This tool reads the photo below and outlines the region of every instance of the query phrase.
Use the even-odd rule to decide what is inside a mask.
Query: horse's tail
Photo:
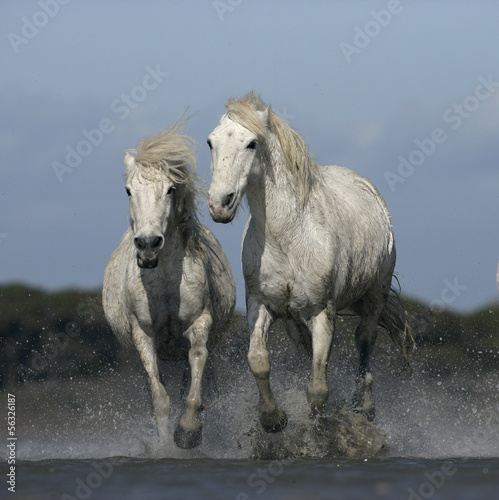
[[[400,286],[398,290],[391,286],[386,304],[382,312],[378,321],[378,325],[386,329],[394,343],[398,346],[404,358],[404,369],[407,367],[412,374],[412,369],[407,355],[413,353],[416,347],[413,335],[413,331],[409,323],[407,313],[400,299]]]

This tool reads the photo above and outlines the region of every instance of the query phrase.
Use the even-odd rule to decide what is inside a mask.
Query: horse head
[[[239,205],[244,196],[249,179],[260,174],[267,149],[266,144],[268,109],[253,111],[249,120],[241,120],[235,113],[230,111],[222,117],[218,125],[209,136],[207,142],[211,152],[211,166],[212,180],[209,190],[208,204],[211,217],[216,222],[228,223],[232,221]]]
[[[133,240],[137,253],[137,263],[140,268],[155,268],[158,264],[159,256],[165,242],[165,236],[173,211],[173,193],[176,185],[165,176],[160,176],[158,172],[146,174],[140,170],[133,157],[127,153],[124,161],[127,168],[126,191],[129,198],[129,215],[131,228],[134,236]]]

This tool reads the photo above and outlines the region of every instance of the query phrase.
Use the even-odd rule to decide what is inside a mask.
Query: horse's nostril
[[[134,237],[134,244],[138,250],[143,251],[148,249],[157,250],[162,245],[163,241],[163,236],[151,236],[147,237]]]
[[[232,192],[228,194],[227,194],[224,199],[222,204],[224,207],[229,206],[232,204],[233,201],[236,193]]]
[[[162,242],[162,237],[160,236],[156,236],[158,237],[153,237],[151,243],[151,247],[152,249],[156,249],[160,246]]]
[[[138,250],[142,250],[145,248],[146,244],[145,238],[141,237],[135,237],[134,239],[134,243],[136,247]]]

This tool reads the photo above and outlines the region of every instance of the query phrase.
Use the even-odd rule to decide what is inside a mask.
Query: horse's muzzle
[[[137,253],[137,264],[139,268],[144,269],[152,269],[157,267],[159,261],[159,257],[160,256],[156,255],[153,257],[144,257]]]
[[[137,250],[137,263],[140,268],[149,269],[157,267],[159,258],[159,254],[164,242],[163,236],[152,235],[154,236],[138,236],[134,238],[134,244]]]
[[[229,223],[233,220],[235,215],[235,211],[230,212],[229,214],[227,210],[217,211],[213,211],[210,209],[209,211],[211,216],[214,221],[214,222],[221,223]]]
[[[236,198],[234,193],[230,193],[227,195],[223,196],[220,201],[216,201],[209,195],[208,202],[208,206],[210,215],[215,222],[220,223],[227,223],[231,222],[234,218],[236,212],[237,206],[235,202]]]

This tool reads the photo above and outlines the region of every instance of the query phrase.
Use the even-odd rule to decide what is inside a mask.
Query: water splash
[[[210,381],[204,387],[203,442],[197,450],[179,450],[172,441],[158,448],[155,423],[153,419],[147,378],[138,361],[133,359],[123,365],[119,372],[109,373],[99,379],[81,379],[32,383],[17,387],[18,415],[18,459],[36,460],[55,458],[103,458],[113,456],[192,459],[205,457],[226,459],[263,458],[284,458],[288,456],[328,456],[327,440],[309,420],[306,390],[311,364],[301,357],[287,338],[276,333],[270,344],[272,365],[271,384],[278,400],[288,413],[289,425],[283,433],[267,437],[257,422],[257,389],[246,362],[247,340],[245,332],[238,332],[231,341],[213,351]],[[389,456],[434,458],[447,457],[495,457],[499,448],[499,396],[497,375],[489,371],[480,372],[479,368],[472,374],[457,370],[446,377],[427,373],[423,367],[431,365],[432,359],[419,364],[417,358],[413,359],[414,373],[412,377],[400,373],[399,358],[378,355],[374,368],[374,391],[377,408],[376,424],[386,439]],[[334,347],[329,366],[328,377],[331,396],[326,412],[331,419],[340,407],[347,407],[354,388],[356,356],[351,343],[339,339]],[[172,399],[171,437],[184,405],[183,365],[164,365],[166,386]]]

